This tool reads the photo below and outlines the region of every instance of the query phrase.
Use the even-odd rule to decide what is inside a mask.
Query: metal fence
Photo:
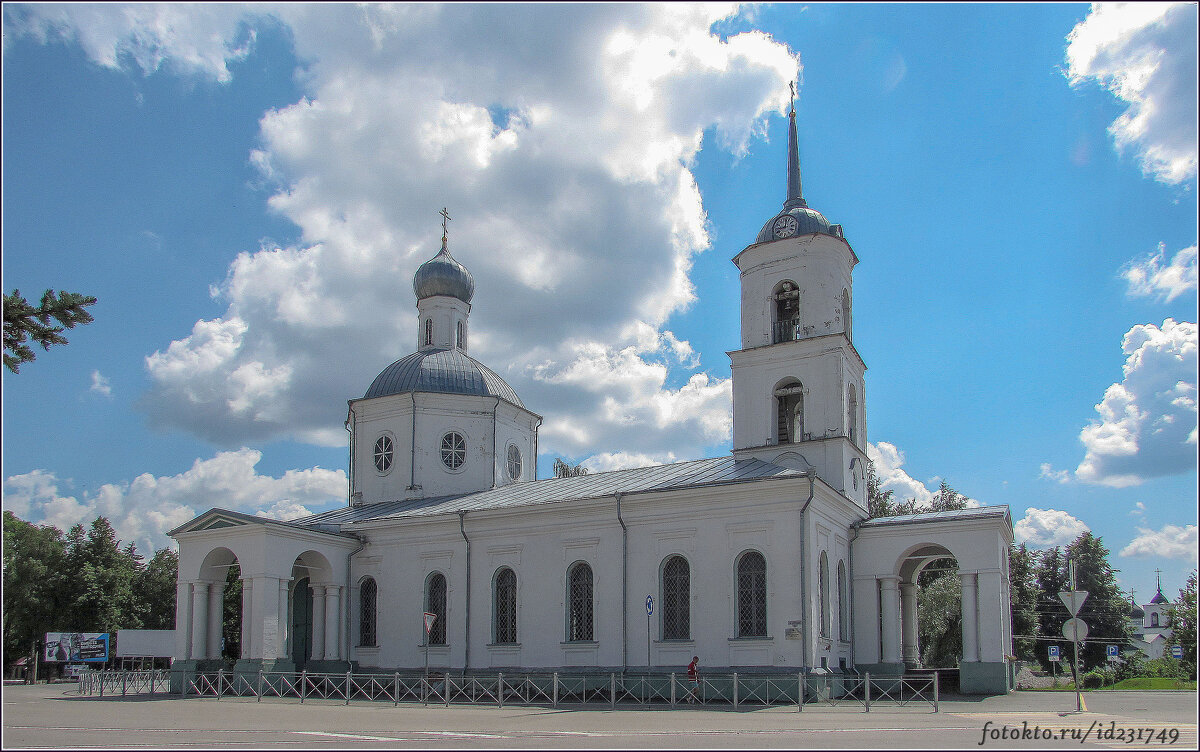
[[[302,703],[309,699],[399,703],[542,706],[585,705],[672,707],[679,705],[723,706],[737,708],[795,705],[798,712],[807,704],[851,707],[870,712],[873,706],[902,707],[928,707],[935,713],[939,708],[939,685],[936,673],[916,676],[824,675],[773,675],[733,673],[705,673],[695,685],[676,674],[585,674],[533,673],[457,676],[446,674],[428,676],[414,673],[248,673],[223,671],[179,674],[183,696],[261,698],[296,698]],[[117,672],[86,673],[80,680],[80,694],[105,695],[170,692],[170,671]]]

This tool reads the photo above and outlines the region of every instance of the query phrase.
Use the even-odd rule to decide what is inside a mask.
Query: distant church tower
[[[864,362],[852,344],[852,270],[858,259],[838,224],[830,224],[823,215],[808,206],[802,194],[794,101],[790,112],[786,198],[782,210],[765,224],[754,243],[742,250],[732,261],[740,269],[742,349],[731,353],[733,384],[733,448],[736,459],[754,457],[801,470],[814,469],[818,477],[865,508],[866,427],[865,422]]]

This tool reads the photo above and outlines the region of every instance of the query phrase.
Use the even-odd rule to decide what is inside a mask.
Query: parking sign
[[[1048,648],[1048,652],[1049,660],[1053,662],[1059,662],[1061,659],[1059,646],[1055,645],[1049,645]]]
[[[1108,661],[1114,662],[1119,660],[1119,645],[1108,645],[1106,649]]]

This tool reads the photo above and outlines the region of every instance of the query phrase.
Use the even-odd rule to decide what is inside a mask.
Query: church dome
[[[1170,602],[1162,593],[1160,588],[1155,596],[1151,599],[1150,604],[1166,604]]]
[[[374,380],[363,398],[371,398],[414,392],[425,392],[487,396],[498,397],[520,407],[525,407],[515,392],[500,376],[458,349],[425,349],[406,356],[386,367]]]
[[[474,281],[470,272],[448,253],[444,236],[441,250],[437,255],[420,266],[414,275],[413,288],[418,300],[439,295],[453,297],[470,304],[474,291]]]
[[[1144,619],[1145,614],[1144,610],[1131,600],[1131,609],[1130,607],[1129,617],[1133,619]]]
[[[787,237],[811,234],[824,234],[841,238],[840,226],[830,224],[826,218],[817,210],[804,206],[795,206],[790,208],[786,208],[766,222],[756,239],[755,243],[763,243],[778,239],[775,233],[775,226],[781,217],[790,216],[796,221],[797,227],[793,232],[789,226]]]

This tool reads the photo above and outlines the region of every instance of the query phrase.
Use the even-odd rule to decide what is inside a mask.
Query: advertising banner
[[[106,662],[109,657],[109,633],[46,633],[44,657],[45,662]]]

